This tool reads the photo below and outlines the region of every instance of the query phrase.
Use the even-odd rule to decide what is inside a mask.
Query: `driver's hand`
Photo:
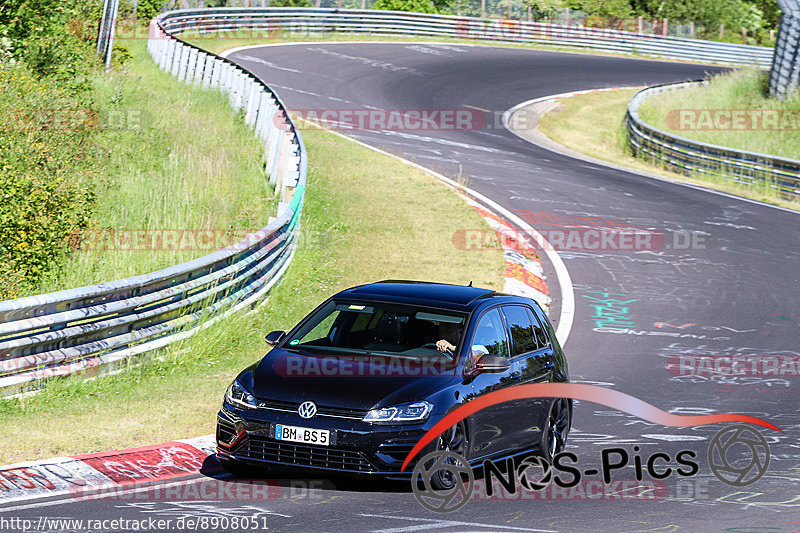
[[[444,352],[448,351],[454,352],[456,346],[443,339],[436,342],[436,346],[439,351]]]

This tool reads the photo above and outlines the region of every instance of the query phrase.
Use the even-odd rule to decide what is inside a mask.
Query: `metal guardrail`
[[[514,20],[489,20],[476,18],[408,12],[372,10],[306,8],[211,8],[174,11],[163,16],[165,27],[173,34],[194,30],[204,33],[229,32],[245,28],[270,32],[281,31],[313,35],[336,33],[367,34],[393,36],[444,37],[483,41],[538,44],[662,58],[767,68],[772,64],[773,48],[698,40],[600,28],[593,28]]]
[[[161,69],[171,73],[181,81],[227,93],[234,108],[245,112],[245,122],[254,129],[264,148],[269,179],[281,196],[277,217],[264,228],[232,246],[197,259],[152,273],[96,285],[0,302],[0,393],[7,395],[38,387],[41,379],[80,371],[103,372],[131,356],[159,348],[188,336],[237,310],[254,303],[267,292],[287,268],[296,247],[296,238],[306,184],[307,156],[301,136],[292,122],[282,102],[272,90],[248,71],[226,59],[204,51],[172,36],[164,26],[165,15],[151,22],[148,50]]]
[[[770,74],[769,83],[770,93],[782,99],[792,95],[795,91],[800,90],[800,0],[778,0],[782,12],[772,68]]]
[[[628,104],[625,122],[628,135],[629,146],[636,155],[659,162],[672,169],[685,173],[694,173],[713,174],[742,183],[753,184],[762,184],[792,196],[800,194],[800,160],[796,160],[709,144],[670,133],[655,127],[642,120],[638,113],[639,106],[651,95],[692,85],[707,83],[703,81],[690,82],[650,87],[637,92]]]
[[[293,253],[306,182],[307,156],[301,137],[276,94],[244,68],[175,37],[190,30],[203,34],[240,30],[305,32],[313,35],[339,32],[397,36],[450,37],[480,41],[531,43],[673,59],[768,67],[773,59],[770,48],[667,37],[596,28],[581,28],[522,21],[494,21],[462,17],[403,12],[301,8],[221,8],[173,11],[160,16],[151,23],[147,49],[161,68],[184,82],[227,92],[232,106],[244,112],[246,121],[264,144],[270,180],[283,195],[277,219],[235,246],[153,273],[70,290],[0,302],[0,393],[7,394],[37,387],[41,379],[81,371],[104,371],[133,355],[153,350],[185,337],[262,297],[285,271]]]

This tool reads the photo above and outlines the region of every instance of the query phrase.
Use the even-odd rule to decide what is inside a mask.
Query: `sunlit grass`
[[[277,200],[263,168],[260,145],[250,129],[244,126],[243,115],[232,112],[226,96],[216,90],[205,90],[181,83],[159,70],[146,52],[144,41],[130,42],[133,58],[122,67],[94,80],[96,104],[102,111],[104,128],[97,141],[107,153],[102,185],[99,189],[90,229],[85,233],[80,247],[61,267],[52,271],[32,293],[47,292],[102,282],[150,272],[204,255],[244,237],[245,233],[265,227],[276,210]],[[190,238],[203,230],[216,237],[212,242],[195,244]],[[184,240],[169,241],[181,235]]]
[[[746,69],[715,75],[707,86],[692,86],[661,93],[648,98],[640,107],[640,117],[654,126],[682,136],[717,145],[796,159],[800,158],[800,125],[797,120],[800,115],[800,95],[784,101],[769,97],[766,85],[768,73],[756,70]],[[712,125],[709,131],[681,129],[681,122],[676,114],[687,109],[692,111],[692,120],[685,122],[690,126],[705,126],[698,111],[707,110],[740,110],[747,111],[776,110],[787,112],[783,118],[790,121],[778,120],[775,129],[726,129],[725,120],[720,121],[722,128]],[[754,125],[758,127],[764,120],[757,119]]]

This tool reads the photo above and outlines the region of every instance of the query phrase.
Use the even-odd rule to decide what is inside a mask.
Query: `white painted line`
[[[419,522],[419,525],[384,529],[373,530],[373,533],[400,533],[438,529],[449,527],[459,527],[460,533],[467,533],[468,530],[463,529],[464,526],[479,528],[475,531],[485,531],[487,528],[492,530],[521,531],[541,533],[558,533],[554,530],[549,530],[537,529],[526,527],[516,527],[510,526],[451,520],[401,516],[360,513],[361,517],[401,520]]]

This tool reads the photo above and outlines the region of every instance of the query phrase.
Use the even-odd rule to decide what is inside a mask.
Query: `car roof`
[[[508,296],[488,289],[478,287],[418,281],[398,280],[388,280],[354,287],[340,292],[335,296],[380,301],[389,301],[401,303],[410,303],[457,310],[469,311],[487,299],[496,296]]]

